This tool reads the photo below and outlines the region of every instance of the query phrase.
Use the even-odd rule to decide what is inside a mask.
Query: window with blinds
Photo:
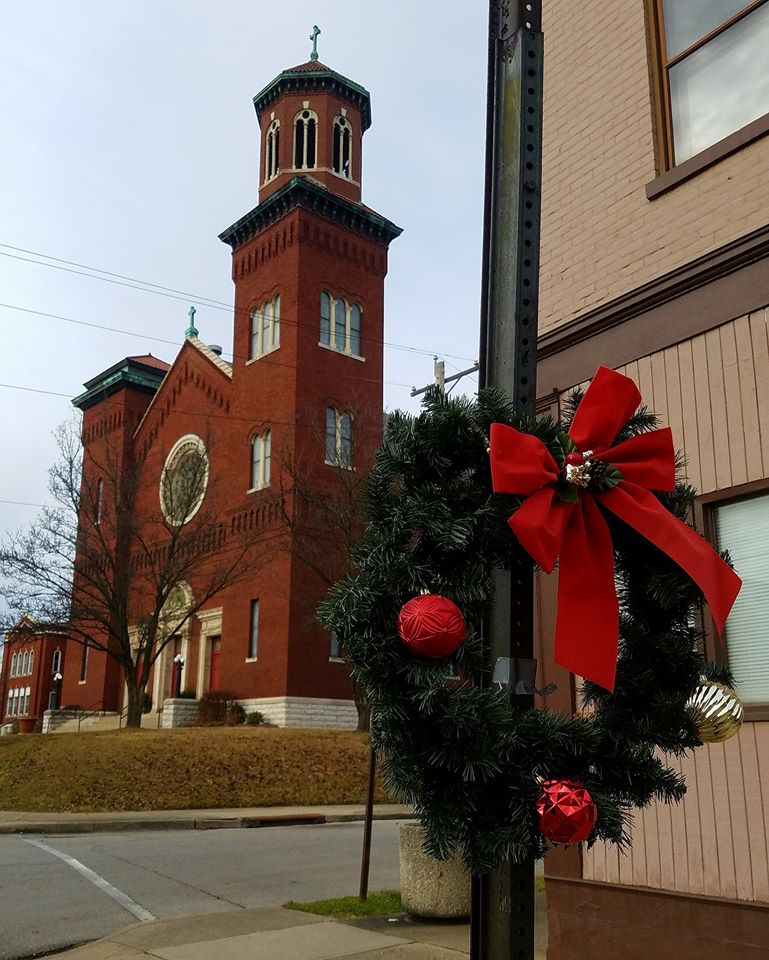
[[[725,637],[729,666],[734,675],[736,691],[746,704],[769,703],[769,553],[766,546],[769,536],[769,494],[729,503],[717,507],[715,513],[717,537],[720,548],[728,550],[736,569],[743,581],[743,586],[726,624]]]

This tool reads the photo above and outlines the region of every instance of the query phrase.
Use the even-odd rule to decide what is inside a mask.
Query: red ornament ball
[[[576,450],[565,455],[564,461],[566,465],[581,466],[584,462],[584,455]]]
[[[426,594],[415,597],[404,605],[399,614],[397,624],[398,633],[406,646],[416,655],[439,660],[455,652],[464,637],[466,627],[463,616],[457,605],[447,598],[436,594]]]
[[[539,828],[543,835],[553,843],[572,844],[587,840],[592,831],[597,819],[597,809],[588,791],[577,782],[569,780],[548,780],[543,783],[542,792],[536,804],[539,821]]]

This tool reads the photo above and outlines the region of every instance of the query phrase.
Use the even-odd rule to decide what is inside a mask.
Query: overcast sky
[[[0,388],[0,421],[4,433],[0,501],[46,502],[47,469],[57,453],[50,431],[71,415],[71,401],[84,382],[127,355],[150,352],[171,362],[183,338],[189,303],[195,303],[201,338],[232,350],[232,313],[200,303],[202,296],[231,305],[230,250],[216,235],[257,204],[258,128],[251,100],[280,71],[309,59],[311,26],[320,25],[319,59],[371,91],[373,123],[364,140],[363,201],[405,229],[391,247],[385,314],[387,342],[426,351],[386,349],[386,407],[416,409],[408,388],[431,380],[433,352],[446,358],[448,375],[477,358],[483,179],[486,5],[460,0],[378,4],[303,0],[27,0],[3,3],[0,34],[0,383],[54,394]],[[11,246],[183,291],[181,300],[140,291],[14,258],[40,259]],[[35,508],[0,503],[0,532],[33,519]],[[109,332],[11,308],[22,308],[128,332]]]

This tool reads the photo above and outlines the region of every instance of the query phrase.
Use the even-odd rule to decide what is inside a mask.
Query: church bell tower
[[[219,235],[232,249],[232,274],[235,285],[234,352],[232,379],[235,414],[256,437],[269,436],[270,450],[261,449],[260,456],[272,455],[272,496],[279,482],[291,500],[293,477],[280,479],[278,455],[301,470],[302,482],[334,497],[340,470],[365,472],[381,439],[383,416],[384,285],[389,244],[402,229],[361,203],[363,135],[372,122],[369,91],[318,60],[316,26],[310,60],[280,73],[253,98],[260,129],[259,204]],[[330,698],[351,697],[347,673],[324,652],[322,631],[315,621],[315,609],[327,588],[297,561],[292,563],[288,592],[285,679],[289,697],[316,697],[319,683]],[[269,492],[251,483],[248,495],[257,502]]]

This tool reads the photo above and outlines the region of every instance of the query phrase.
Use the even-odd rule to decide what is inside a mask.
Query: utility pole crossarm
[[[441,389],[445,384],[460,380],[465,376],[470,375],[479,371],[480,367],[477,361],[473,366],[450,376],[441,376],[440,381],[436,373],[436,379],[434,383],[425,386],[421,388],[412,388],[410,394],[411,397],[423,394],[432,387],[438,385]],[[437,362],[442,365],[442,361]]]

